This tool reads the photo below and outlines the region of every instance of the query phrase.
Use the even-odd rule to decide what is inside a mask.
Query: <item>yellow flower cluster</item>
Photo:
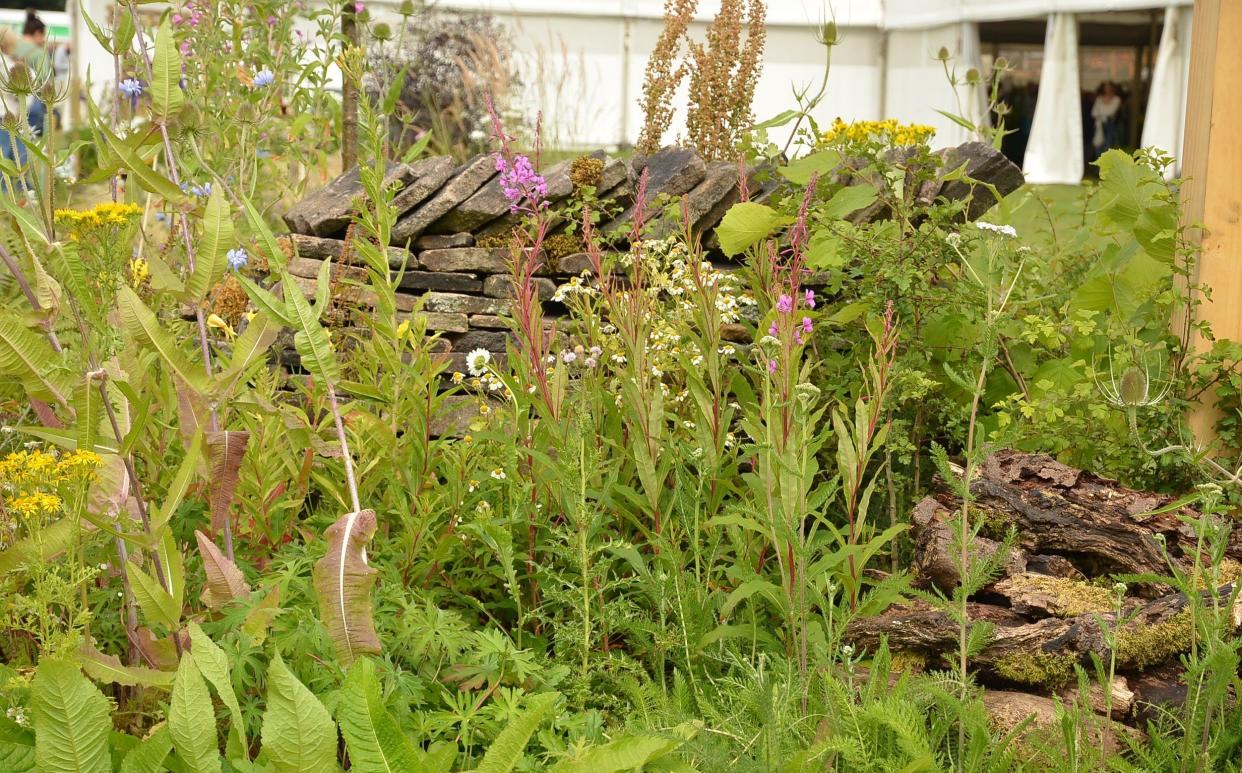
[[[821,145],[874,143],[898,147],[916,146],[926,144],[935,135],[935,129],[930,126],[918,124],[902,124],[893,118],[877,121],[857,121],[848,123],[838,117],[834,121],[830,129],[821,135]]]
[[[72,229],[81,230],[99,228],[105,226],[125,226],[142,214],[142,208],[136,204],[107,202],[86,210],[70,209],[57,209],[54,214],[56,222]]]
[[[17,538],[18,521],[11,519],[12,514],[18,516],[28,531],[36,530],[62,511],[66,487],[86,484],[96,479],[103,459],[92,451],[73,451],[56,456],[40,449],[12,452],[0,460],[0,491],[3,495],[3,509],[0,513],[0,548],[5,547]]]
[[[18,514],[28,520],[33,520],[47,518],[59,512],[63,500],[57,495],[44,492],[36,492],[17,497],[6,501],[5,505],[7,509]]]
[[[131,285],[136,288],[142,285],[150,277],[150,269],[149,264],[145,259],[139,258],[135,258],[129,263]]]

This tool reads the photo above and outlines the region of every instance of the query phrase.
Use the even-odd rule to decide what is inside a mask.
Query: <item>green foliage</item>
[[[43,773],[106,773],[111,770],[107,738],[111,728],[109,703],[100,691],[80,672],[76,665],[63,661],[47,660],[41,663],[31,684],[33,723],[35,734],[35,769]]]
[[[326,708],[286,667],[277,654],[268,667],[267,678],[268,683],[267,706],[262,723],[262,740],[268,763],[273,769],[282,773],[296,773],[300,771],[334,769],[336,754],[336,728]]]

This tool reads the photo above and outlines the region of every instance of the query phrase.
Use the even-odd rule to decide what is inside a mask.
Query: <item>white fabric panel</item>
[[[1023,169],[1027,182],[1077,184],[1083,179],[1083,148],[1081,102],[1078,63],[1077,22],[1072,14],[1058,13],[1049,18],[1037,101]]]
[[[1151,88],[1141,141],[1143,147],[1157,147],[1180,159],[1182,147],[1190,57],[1189,45],[1190,37],[1191,10],[1171,7],[1165,11],[1163,31],[1153,71]],[[1165,173],[1172,178],[1180,168],[1179,159]]]
[[[990,126],[990,117],[987,112],[988,96],[988,83],[982,79],[988,74],[983,71],[982,58],[982,47],[980,41],[978,24],[974,22],[963,22],[959,29],[960,50],[958,72],[959,79],[965,81],[967,71],[973,68],[980,74],[980,82],[974,86],[963,83],[957,87],[963,117],[977,126]],[[983,138],[976,132],[974,136],[964,137],[963,141]]]
[[[889,29],[905,29],[940,26],[965,21],[988,21],[1045,16],[1056,12],[1077,13],[1137,10],[1156,8],[1167,5],[1192,6],[1194,0],[1081,0],[886,0],[884,7],[884,26]]]
[[[946,76],[943,65],[935,56],[942,46],[952,52],[960,79],[971,65],[964,61],[964,25],[952,24],[928,29],[894,31],[888,33],[887,52],[883,76],[885,81],[883,118],[893,118],[905,123],[927,124],[937,129],[933,144],[937,147],[955,146],[972,138],[967,131],[937,111],[941,110],[954,114],[970,112],[968,90],[963,84],[955,93]],[[975,37],[977,50],[977,30],[973,30]]]

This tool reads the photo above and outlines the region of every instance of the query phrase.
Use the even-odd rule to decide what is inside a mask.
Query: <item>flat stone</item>
[[[413,179],[407,182],[395,195],[392,203],[398,216],[405,214],[440,189],[448,180],[454,169],[454,164],[450,156],[440,156],[420,159],[408,165],[414,175]]]
[[[429,290],[449,292],[482,293],[482,281],[474,274],[464,273],[416,271],[407,271],[402,276],[399,286],[400,290]]]
[[[590,256],[586,253],[575,253],[562,257],[558,262],[559,273],[577,276],[585,272],[593,273],[593,265]]]
[[[479,399],[468,395],[449,395],[442,398],[439,408],[435,413],[429,427],[429,432],[432,437],[461,437],[469,431],[471,423],[479,417],[478,407]],[[464,363],[462,367],[450,368],[449,373],[455,370],[465,373]]]
[[[463,164],[454,171],[450,179],[437,192],[398,221],[392,231],[392,244],[403,245],[420,235],[427,227],[467,199],[496,174],[494,158],[489,155],[478,155]]]
[[[503,332],[472,330],[466,333],[453,337],[452,344],[454,352],[467,352],[477,349],[484,349],[490,352],[506,352],[506,344],[510,337],[507,333]]]
[[[474,236],[469,233],[462,232],[454,234],[425,234],[414,240],[413,247],[417,251],[440,249],[448,249],[474,246],[475,242]]]
[[[324,261],[308,258],[299,257],[289,261],[287,268],[288,272],[294,276],[312,279],[317,278]],[[361,267],[333,264],[330,270],[330,274],[334,279],[341,278],[364,282],[368,280],[367,270]]]
[[[484,278],[483,291],[486,296],[497,298],[510,298],[514,297],[513,278],[509,275],[491,275]],[[540,300],[550,300],[556,291],[556,284],[551,280],[540,276],[532,279],[537,289],[537,293]]]
[[[419,254],[419,265],[427,271],[446,272],[464,272],[501,273],[507,270],[509,261],[508,252],[471,247],[425,251]]]
[[[511,321],[510,318],[497,315],[491,315],[477,314],[469,317],[469,324],[471,328],[494,329],[508,329]]]
[[[720,332],[722,340],[737,343],[750,343],[752,339],[752,335],[747,327],[739,323],[726,323],[721,325]]]
[[[355,166],[293,206],[283,218],[292,232],[302,234],[327,237],[342,234],[348,225],[354,211],[356,199],[364,194],[359,168]],[[414,180],[416,174],[410,165],[389,163],[384,180],[386,184],[399,183],[404,187]]]
[[[521,214],[511,213],[511,203],[504,195],[499,175],[497,175],[465,201],[430,226],[427,231],[434,233],[456,231],[476,231],[486,225],[511,226],[521,220]],[[543,172],[547,188],[547,202],[554,204],[570,196],[574,190],[569,176],[572,160],[564,160],[553,165]]]
[[[466,314],[456,313],[432,312],[422,311],[398,315],[402,318],[416,317],[424,322],[427,330],[432,331],[460,333],[465,332],[469,329],[469,320]]]
[[[367,308],[375,308],[377,298],[373,291],[364,287],[349,287],[347,294],[347,306]],[[314,299],[316,292],[316,280],[291,274],[291,278],[308,299]],[[412,312],[419,301],[416,297],[398,293],[395,296],[395,307],[398,312]]]
[[[952,171],[965,164],[965,175],[974,180],[993,184],[1003,197],[1018,189],[1025,181],[1021,170],[998,150],[986,143],[974,141],[944,151],[944,171]],[[940,189],[938,195],[950,201],[971,199],[964,214],[968,220],[974,221],[998,202],[987,187],[962,179],[946,182]]]
[[[425,311],[456,313],[500,315],[509,314],[512,306],[510,301],[480,296],[455,293],[435,292],[429,292],[422,296]]]
[[[644,169],[648,172],[647,196],[650,202],[661,193],[673,197],[688,193],[706,177],[706,163],[693,149],[674,146],[668,146],[647,157],[637,156],[630,163],[630,179],[636,189]]]
[[[707,166],[705,178],[694,188],[683,196],[679,206],[675,208],[675,216],[671,213],[662,219],[655,227],[656,238],[664,238],[683,229],[682,221],[683,213],[693,228],[697,228],[700,221],[705,220],[705,216],[724,200],[731,197],[735,202],[739,196],[737,189],[738,175],[736,163],[724,161],[716,161]],[[717,225],[717,219],[711,226]]]
[[[278,242],[291,260],[294,256],[322,260],[330,258],[336,260],[341,257],[345,244],[344,240],[323,238],[298,234],[286,234],[278,237]],[[389,268],[398,268],[405,264],[414,262],[408,251],[401,247],[389,246],[387,250]]]

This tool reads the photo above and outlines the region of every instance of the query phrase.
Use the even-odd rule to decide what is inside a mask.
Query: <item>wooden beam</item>
[[[1238,0],[1195,0],[1182,174],[1188,179],[1182,190],[1182,219],[1186,226],[1202,225],[1201,252],[1192,279],[1211,294],[1197,310],[1197,320],[1209,323],[1216,339],[1242,340],[1242,142],[1237,138],[1242,137],[1242,47],[1236,37],[1242,26],[1242,3]],[[1213,427],[1219,415],[1214,399],[1209,396],[1192,414],[1191,425],[1197,440],[1206,443],[1214,438]],[[1212,342],[1193,332],[1190,344],[1197,352],[1210,348]]]

